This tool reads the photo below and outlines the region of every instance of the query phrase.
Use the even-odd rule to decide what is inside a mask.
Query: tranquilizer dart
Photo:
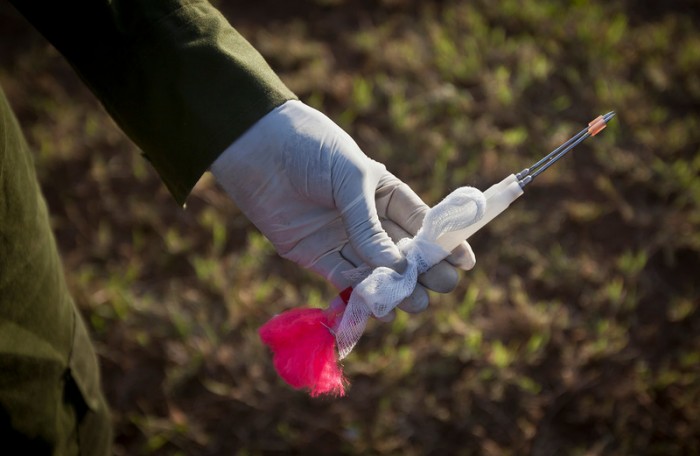
[[[308,389],[312,396],[327,394],[343,396],[346,382],[339,361],[347,356],[361,337],[368,319],[373,315],[379,317],[386,315],[414,290],[418,276],[443,259],[463,241],[467,239],[505,210],[524,193],[524,188],[542,173],[584,140],[599,133],[616,114],[610,112],[591,121],[588,126],[531,166],[516,174],[512,174],[483,192],[471,187],[458,188],[427,212],[421,228],[414,238],[401,240],[397,246],[406,257],[408,265],[405,271],[400,273],[385,267],[377,267],[365,278],[342,292],[326,310],[315,308],[295,308],[275,316],[259,329],[259,334],[263,342],[272,350],[274,366],[280,376],[293,387]]]

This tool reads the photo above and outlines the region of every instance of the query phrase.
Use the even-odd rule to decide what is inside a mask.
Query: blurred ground
[[[667,455],[700,454],[700,38],[698,2],[575,1],[357,1],[327,0],[284,2],[216,2],[304,101],[322,110],[351,133],[368,154],[382,162],[432,204],[458,186],[468,184],[484,188],[555,147],[600,113],[616,109],[618,116],[609,128],[545,175],[508,212],[471,240],[479,263],[449,296],[435,296],[430,311],[386,325],[373,323],[345,366],[352,385],[345,399],[312,400],[282,384],[255,332],[274,312],[305,304],[323,306],[334,294],[329,285],[282,260],[206,177],[182,212],[132,145],[117,129],[59,55],[6,4],[0,5],[0,80],[14,106],[32,146],[73,294],[89,322],[102,361],[105,389],[113,408],[117,455],[340,454],[558,454]]]

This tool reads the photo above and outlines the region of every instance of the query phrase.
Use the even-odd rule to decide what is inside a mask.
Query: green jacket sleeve
[[[67,59],[122,129],[141,149],[154,166],[176,200],[182,205],[198,180],[220,153],[254,123],[272,109],[295,96],[281,81],[258,53],[227,21],[215,8],[206,1],[190,0],[76,0],[60,1],[14,0],[15,6]]]

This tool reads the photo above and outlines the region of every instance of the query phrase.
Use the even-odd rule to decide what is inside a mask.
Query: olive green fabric
[[[197,181],[221,152],[262,116],[294,96],[251,45],[233,29],[224,17],[206,1],[164,0],[75,0],[60,1],[18,0],[13,2],[17,8],[67,59],[120,126],[141,149],[154,166],[177,201],[182,204]]]
[[[106,404],[100,392],[97,362],[84,325],[68,292],[54,239],[50,229],[46,207],[37,182],[30,152],[4,95],[0,89],[0,438],[3,448],[21,448],[18,454],[103,455],[109,454],[110,438],[110,422]]]
[[[23,15],[62,53],[124,131],[141,148],[175,198],[182,205],[195,184],[221,152],[262,116],[287,100],[295,98],[255,50],[228,23],[218,11],[205,1],[107,0],[71,0],[56,2],[20,0],[13,2]],[[46,209],[36,178],[30,153],[2,91],[0,89],[0,438],[3,448],[21,448],[21,454],[90,455],[109,455],[111,438],[108,408],[100,390],[98,364],[84,325],[68,293]]]

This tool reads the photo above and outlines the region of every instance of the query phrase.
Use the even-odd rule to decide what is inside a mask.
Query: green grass
[[[478,263],[451,295],[433,296],[431,309],[417,316],[401,315],[390,325],[373,322],[344,366],[352,385],[344,400],[312,400],[281,383],[255,330],[275,312],[302,305],[324,306],[335,294],[328,284],[278,257],[270,245],[207,177],[198,185],[184,212],[173,202],[154,173],[57,54],[6,6],[0,8],[5,23],[0,79],[19,116],[33,150],[73,294],[90,323],[102,363],[105,389],[113,408],[117,455],[302,454],[647,454],[700,454],[700,313],[700,37],[697,8],[690,0],[649,6],[620,1],[402,1],[360,2],[338,1],[217,3],[304,101],[324,111],[350,133],[364,149],[433,204],[459,185],[487,187],[551,150],[600,113],[616,109],[618,116],[603,133],[588,141],[528,188],[528,193],[472,240]]]

